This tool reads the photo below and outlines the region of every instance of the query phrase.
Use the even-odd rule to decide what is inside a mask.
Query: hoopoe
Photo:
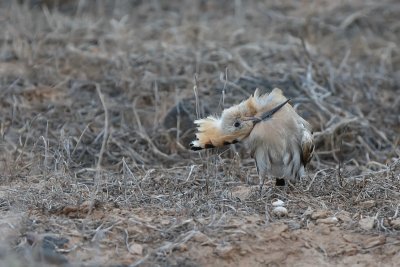
[[[195,140],[190,143],[191,150],[197,150],[218,147],[244,141],[251,153],[252,158],[254,158],[262,187],[266,175],[277,179],[277,184],[286,181],[294,183],[305,174],[305,166],[311,159],[313,154],[314,148],[311,125],[305,120],[297,114],[293,107],[288,103],[289,100],[283,95],[282,90],[275,88],[270,94],[260,95],[260,91],[256,89],[253,95],[239,104],[224,110],[220,118],[212,116],[194,121],[198,126]]]

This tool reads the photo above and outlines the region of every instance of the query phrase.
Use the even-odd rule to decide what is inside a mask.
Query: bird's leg
[[[262,191],[265,180],[265,175],[259,174],[259,184],[260,196],[262,195]]]
[[[281,190],[286,193],[288,192],[289,185],[291,185],[290,181],[285,179],[285,177],[279,177],[279,178],[277,177],[275,181],[276,181],[275,186]]]
[[[260,171],[259,166],[258,168],[257,160],[255,160],[256,167],[259,178],[260,195],[260,196],[262,195],[262,191],[265,180],[265,175],[264,171]]]

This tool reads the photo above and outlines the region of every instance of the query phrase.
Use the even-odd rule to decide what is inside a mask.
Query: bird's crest
[[[236,105],[224,110],[221,117],[210,116],[206,118],[193,121],[197,126],[196,140],[192,141],[190,144],[191,150],[199,150],[209,148],[219,147],[239,142],[250,133],[251,129],[247,129],[249,132],[240,132],[241,136],[228,134],[222,130],[222,118],[227,114],[235,113],[250,117],[255,116],[260,109],[273,99],[278,99],[282,98],[286,99],[282,94],[281,90],[276,88],[269,94],[261,95],[258,87],[253,94],[247,99]]]
[[[202,119],[195,120],[194,123],[198,125],[197,129],[198,131],[196,134],[196,140],[191,143],[192,150],[199,150],[205,148],[212,148],[216,146],[212,143],[215,138],[219,138],[221,135],[220,119],[212,116],[209,116],[209,117]]]
[[[197,126],[196,140],[192,141],[190,144],[191,150],[202,150],[200,149],[219,147],[226,145],[233,144],[239,142],[236,137],[236,136],[227,134],[223,132],[221,123],[222,119],[221,117],[209,116],[209,117],[202,119],[195,120],[194,122]],[[240,110],[244,110],[248,113],[256,113],[255,104],[255,100],[253,95],[246,100],[237,105],[225,110],[222,114],[223,117],[224,112],[234,110],[240,112]],[[258,91],[256,89],[255,95]]]

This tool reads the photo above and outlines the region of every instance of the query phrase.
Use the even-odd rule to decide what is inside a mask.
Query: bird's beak
[[[242,120],[247,121],[252,121],[254,125],[261,121],[261,119],[256,117],[246,117]]]

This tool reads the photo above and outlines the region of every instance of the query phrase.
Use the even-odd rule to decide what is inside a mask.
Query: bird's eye
[[[234,125],[234,127],[239,127],[241,125],[240,122],[235,122]]]

